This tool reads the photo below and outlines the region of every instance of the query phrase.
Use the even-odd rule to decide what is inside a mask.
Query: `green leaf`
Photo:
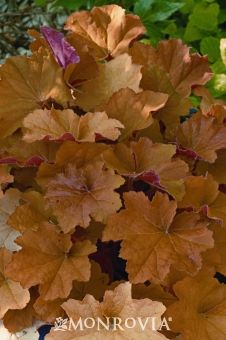
[[[173,36],[177,33],[178,29],[178,28],[174,21],[171,21],[162,31],[162,33],[167,34],[170,36]]]
[[[216,62],[220,57],[220,50],[219,46],[220,40],[217,38],[210,36],[202,39],[200,45],[200,50],[203,55],[208,55],[208,58],[210,62]]]
[[[155,5],[153,7],[152,20],[153,22],[162,21],[168,19],[171,15],[177,11],[183,6],[183,2],[162,1],[157,1]]]
[[[134,13],[140,16],[141,17],[145,17],[147,13],[151,8],[152,4],[157,0],[140,0],[136,2],[134,6]]]
[[[190,22],[189,22],[187,26],[185,31],[184,38],[187,42],[191,42],[195,41],[200,40],[202,39],[204,35],[200,29],[195,26]]]
[[[218,17],[218,22],[219,24],[223,24],[226,20],[226,9],[221,9]]]
[[[220,52],[222,60],[225,66],[226,66],[226,39],[221,39],[220,42]]]
[[[220,9],[218,4],[217,3],[213,3],[209,4],[202,2],[203,3],[198,3],[194,8],[194,10],[189,19],[191,24],[201,30],[208,31],[214,31],[217,29],[218,21],[218,16]]]
[[[83,4],[87,2],[83,0],[57,0],[54,5],[57,7],[57,6],[61,6],[70,10],[79,10],[82,5],[85,5]]]
[[[39,6],[44,6],[47,2],[47,0],[35,0],[35,3]]]
[[[167,19],[174,13],[180,9],[183,5],[183,1],[181,2],[177,2],[165,0],[138,0],[134,6],[134,10],[135,14],[139,15],[144,23],[153,23],[163,21]]]
[[[162,36],[161,29],[155,25],[151,23],[150,23],[146,25],[147,31],[150,38],[151,43],[153,46],[157,45],[157,44],[162,38]]]
[[[211,68],[213,72],[217,74],[220,73],[226,73],[226,67],[222,61],[221,59],[218,59],[215,63],[211,65]]]
[[[214,88],[216,91],[221,93],[222,94],[226,94],[226,74],[218,74],[214,76]]]
[[[182,8],[181,7],[181,12],[184,14],[190,14],[193,10],[194,5],[195,7],[195,1],[193,0],[184,0],[184,4]]]
[[[197,108],[199,107],[201,99],[200,101],[200,98],[193,95],[192,95],[188,98],[190,99],[192,103],[192,107]]]

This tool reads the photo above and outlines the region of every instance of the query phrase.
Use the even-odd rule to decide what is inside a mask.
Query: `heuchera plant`
[[[226,335],[226,289],[215,277],[216,272],[226,276],[226,107],[224,102],[213,99],[204,85],[212,76],[206,56],[190,53],[189,47],[180,40],[161,41],[156,48],[137,41],[146,32],[138,16],[128,14],[119,6],[109,5],[72,14],[66,22],[66,37],[50,28],[42,27],[39,32],[31,32],[35,39],[31,45],[32,56],[10,57],[0,69],[0,181],[0,316],[9,332],[16,333],[33,326],[37,320],[44,324],[54,324],[56,318],[73,318],[74,322],[82,317],[119,317],[123,319],[134,317],[146,318],[155,315],[159,326],[163,317],[170,319],[170,331],[147,328],[142,332],[137,327],[125,330],[87,329],[84,334],[80,331],[51,332],[45,339],[161,339],[174,338],[188,340],[224,339]],[[202,99],[198,111],[192,108],[191,95]]]

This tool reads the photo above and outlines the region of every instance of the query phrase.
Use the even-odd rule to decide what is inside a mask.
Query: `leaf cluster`
[[[138,16],[127,14],[121,6],[109,5],[86,11],[72,13],[68,18],[65,27],[66,35],[43,26],[41,32],[30,30],[33,41],[30,46],[31,56],[9,57],[0,68],[0,295],[0,316],[8,332],[16,333],[43,323],[53,324],[56,319],[71,317],[75,321],[83,318],[99,316],[103,320],[111,316],[123,318],[155,316],[160,326],[162,317],[170,318],[170,332],[148,329],[141,333],[137,327],[114,333],[87,329],[85,334],[80,332],[51,332],[46,339],[108,339],[117,338],[165,339],[178,337],[187,340],[224,339],[226,334],[226,289],[215,278],[216,272],[226,276],[226,178],[225,174],[226,154],[226,106],[223,100],[214,98],[204,85],[213,77],[207,58],[193,51],[178,38],[160,41],[157,46],[146,44],[140,40],[146,29]],[[222,40],[222,60],[225,61],[224,42]],[[199,103],[195,110],[190,97]]]

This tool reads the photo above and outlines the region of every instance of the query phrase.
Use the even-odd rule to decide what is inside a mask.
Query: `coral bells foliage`
[[[52,330],[46,339],[158,339],[175,338],[189,340],[226,339],[226,289],[214,277],[217,272],[226,276],[226,107],[222,101],[215,101],[203,86],[212,77],[207,58],[192,52],[179,40],[161,41],[156,48],[139,41],[145,30],[139,18],[124,11],[120,6],[111,5],[72,14],[65,24],[65,35],[43,26],[39,32],[32,31],[31,55],[8,58],[0,69],[0,314],[5,327],[12,333],[31,327],[37,322],[54,324],[56,318],[73,319],[99,317],[103,321],[111,317],[119,317],[123,323],[128,318],[156,317],[157,329],[135,327],[124,330],[120,328],[75,330],[62,332]],[[160,326],[162,317],[169,321],[170,330]],[[191,96],[201,103],[192,110]]]

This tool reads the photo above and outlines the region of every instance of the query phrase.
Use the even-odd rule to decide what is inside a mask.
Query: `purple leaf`
[[[65,69],[69,64],[75,64],[79,62],[80,58],[77,53],[75,49],[66,41],[64,36],[63,33],[57,31],[52,28],[44,26],[43,26],[39,29],[51,48],[56,60],[61,67]]]

